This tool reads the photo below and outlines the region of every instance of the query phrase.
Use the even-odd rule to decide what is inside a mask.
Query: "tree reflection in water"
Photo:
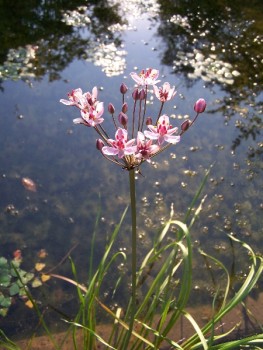
[[[22,5],[17,1],[2,1],[0,7],[0,37],[1,41],[0,58],[0,68],[2,79],[40,79],[47,74],[50,81],[61,79],[60,73],[75,59],[83,59],[91,61],[102,68],[106,75],[110,76],[122,74],[126,67],[126,52],[123,48],[123,31],[130,28],[131,13],[135,15],[146,13],[151,16],[151,20],[158,23],[158,35],[161,39],[160,53],[162,63],[172,67],[174,74],[183,76],[188,87],[192,86],[198,79],[202,79],[207,87],[219,86],[227,94],[218,100],[214,112],[219,111],[223,114],[227,123],[234,116],[239,115],[240,117],[236,124],[239,133],[233,141],[233,151],[237,148],[241,141],[250,137],[254,140],[261,136],[262,124],[260,116],[262,104],[259,100],[263,78],[262,61],[263,25],[262,21],[263,5],[261,1],[232,2],[203,0],[198,2],[163,0],[156,1],[152,0],[146,4],[136,1],[132,4],[123,0],[121,4],[116,0],[82,2],[84,1],[43,1],[31,0]],[[260,142],[251,153],[257,155],[262,153],[262,146]]]

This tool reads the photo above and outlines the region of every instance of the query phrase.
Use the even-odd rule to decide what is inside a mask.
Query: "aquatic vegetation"
[[[24,270],[21,266],[23,258],[21,250],[17,249],[13,254],[13,258],[10,260],[8,260],[4,257],[0,257],[0,316],[6,316],[10,307],[15,301],[18,298],[24,301],[27,306],[31,308],[32,304],[27,295],[26,285],[31,285],[32,288],[36,288],[42,285],[42,283],[47,281],[50,277],[43,274],[39,275],[45,266],[44,262],[37,262],[33,270],[29,271]],[[38,257],[42,259],[46,256],[43,255],[44,249]]]

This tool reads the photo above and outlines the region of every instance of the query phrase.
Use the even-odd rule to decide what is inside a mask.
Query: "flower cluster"
[[[132,92],[132,97],[133,105],[131,118],[127,116],[128,109],[128,105],[124,98],[129,88],[123,83],[120,87],[120,92],[122,95],[122,105],[121,110],[117,117],[115,115],[115,107],[111,102],[108,106],[108,111],[111,115],[114,126],[116,130],[114,139],[110,138],[102,126],[104,109],[103,102],[97,101],[98,93],[97,87],[93,88],[92,92],[83,93],[80,88],[71,91],[68,95],[68,100],[62,99],[59,101],[65,105],[77,107],[80,111],[80,117],[73,120],[74,124],[82,124],[89,127],[93,127],[99,136],[96,143],[97,149],[101,152],[104,157],[125,169],[130,170],[138,167],[145,161],[149,161],[155,156],[164,150],[171,144],[175,144],[179,142],[183,133],[187,131],[194,122],[199,114],[204,112],[206,105],[206,101],[202,98],[195,102],[194,109],[196,115],[193,121],[187,120],[181,125],[180,131],[175,127],[170,124],[170,119],[166,114],[162,114],[164,104],[176,95],[175,87],[166,82],[161,87],[157,87],[159,71],[155,69],[145,69],[138,74],[133,71],[130,75],[137,85]],[[154,94],[161,103],[160,108],[155,121],[150,117],[146,117],[146,107],[148,91],[149,86],[152,86]],[[129,136],[128,129],[130,133],[130,138]]]

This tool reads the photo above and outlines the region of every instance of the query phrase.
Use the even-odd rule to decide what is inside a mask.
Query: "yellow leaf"
[[[32,287],[35,288],[36,288],[42,285],[42,281],[41,283],[40,279],[36,278],[32,281]]]
[[[42,274],[41,277],[41,279],[43,283],[47,281],[51,278],[49,275]]]
[[[42,271],[46,265],[43,263],[36,263],[35,265],[35,269],[38,271]]]
[[[25,303],[26,306],[30,308],[33,308],[33,302],[32,304],[31,300],[27,300]]]

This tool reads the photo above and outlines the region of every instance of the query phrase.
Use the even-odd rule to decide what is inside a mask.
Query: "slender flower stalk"
[[[131,212],[132,236],[132,253],[131,268],[132,272],[131,283],[131,311],[129,317],[130,317],[129,324],[129,330],[126,337],[125,344],[125,349],[129,343],[133,328],[136,311],[136,303],[137,269],[137,224],[136,201],[136,197],[135,174],[135,169],[132,169],[129,173],[130,196]]]

